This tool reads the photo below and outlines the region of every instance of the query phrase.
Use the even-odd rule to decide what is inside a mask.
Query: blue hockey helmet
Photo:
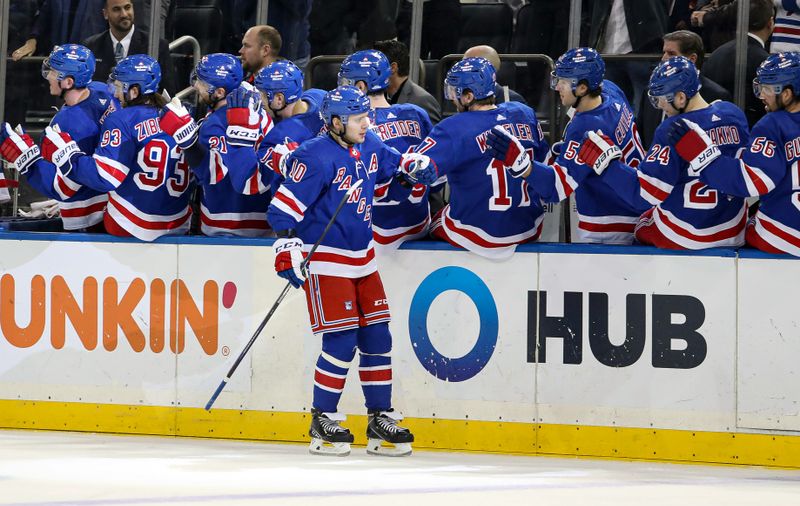
[[[60,81],[68,77],[72,77],[74,81],[74,88],[83,88],[87,86],[91,80],[95,70],[96,62],[92,51],[84,46],[76,44],[65,44],[67,45],[55,46],[48,57],[43,61],[42,68],[42,76],[46,79],[51,69],[57,73],[57,80]]]
[[[268,101],[272,101],[276,93],[282,93],[284,96],[285,103],[290,104],[298,100],[303,92],[303,73],[295,64],[288,60],[280,60],[272,63],[259,71],[254,80],[254,85],[259,91],[264,92],[267,96]]]
[[[796,52],[784,52],[780,53],[772,54],[757,68],[756,76],[753,81],[753,90],[757,98],[760,97],[762,88],[769,87],[773,90],[775,94],[779,94],[786,86],[791,86],[793,91],[796,96],[800,96],[800,53]]]
[[[129,56],[119,61],[112,70],[109,78],[109,82],[118,81],[122,84],[122,90],[126,95],[131,87],[138,84],[141,96],[158,92],[161,76],[161,71],[159,63],[150,56],[142,54],[138,54]]]
[[[582,47],[570,49],[559,57],[555,64],[555,69],[551,74],[551,88],[555,89],[559,80],[563,79],[571,82],[572,91],[574,92],[580,82],[585,80],[589,90],[596,90],[601,86],[604,78],[605,70],[605,64],[600,54],[593,48]]]
[[[243,68],[240,60],[232,55],[225,53],[213,53],[208,55],[203,56],[193,70],[190,79],[190,83],[193,87],[198,80],[204,82],[209,86],[207,92],[212,95],[216,89],[220,88],[224,89],[226,94],[239,87],[243,78]]]
[[[492,64],[486,59],[478,57],[469,57],[457,62],[448,72],[444,84],[444,97],[448,100],[456,100],[461,97],[465,90],[470,90],[478,101],[494,95],[496,84],[496,72]]]
[[[338,116],[345,125],[349,116],[369,112],[370,110],[370,104],[369,100],[358,88],[351,86],[340,86],[335,89],[327,93],[322,103],[320,114],[327,125],[330,125],[334,116]]]
[[[362,50],[354,53],[346,57],[342,63],[338,75],[338,83],[340,86],[347,85],[355,86],[358,81],[364,81],[368,92],[382,91],[388,88],[391,71],[390,63],[388,59],[382,52],[375,50]]]
[[[699,73],[694,64],[687,58],[683,56],[674,56],[660,63],[653,71],[650,78],[648,88],[648,96],[653,107],[658,107],[659,99],[663,97],[667,102],[672,103],[677,92],[682,92],[686,95],[687,100],[696,95],[701,87]]]

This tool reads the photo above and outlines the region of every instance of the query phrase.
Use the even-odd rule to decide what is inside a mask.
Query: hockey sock
[[[325,333],[322,337],[322,351],[317,361],[314,377],[313,400],[313,407],[323,412],[336,412],[338,408],[338,403],[344,387],[348,370],[355,354],[356,338],[357,331],[354,329],[345,331]]]
[[[391,401],[392,391],[391,346],[391,336],[387,323],[379,323],[359,328],[358,341],[360,354],[359,365],[359,374],[365,398],[365,404],[368,410],[388,410],[392,405]]]

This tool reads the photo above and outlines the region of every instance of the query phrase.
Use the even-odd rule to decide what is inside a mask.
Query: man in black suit
[[[747,86],[745,93],[745,105],[744,112],[751,127],[766,113],[761,100],[756,97],[750,88],[750,84],[754,78],[758,67],[769,55],[765,45],[771,34],[774,26],[774,12],[773,0],[751,0],[750,7],[745,79]],[[703,69],[702,74],[718,83],[726,89],[733,95],[736,65],[736,39],[722,45],[712,53]]]
[[[697,69],[702,69],[704,58],[704,47],[702,38],[696,33],[686,30],[679,30],[663,36],[662,62],[674,56],[683,56],[691,60],[695,65]],[[637,118],[637,124],[643,144],[648,148],[651,144],[655,131],[665,117],[665,113],[660,109],[653,107],[649,100],[648,96],[644,93],[639,108],[639,114]],[[705,76],[701,75],[701,84],[700,95],[709,103],[718,100],[732,101],[730,93],[717,83]]]
[[[117,61],[130,55],[148,53],[149,39],[149,34],[136,28],[134,24],[135,15],[132,0],[106,0],[103,10],[103,14],[109,25],[109,29],[86,39],[82,44],[91,49],[97,59],[96,69],[93,79],[97,81],[106,81]],[[159,44],[158,61],[162,72],[161,87],[174,95],[177,91],[174,86],[174,68],[171,59],[167,40],[160,39]]]
[[[436,125],[441,119],[441,107],[438,101],[422,87],[418,85],[409,79],[410,59],[408,47],[403,43],[397,40],[387,40],[383,41],[377,41],[373,44],[373,48],[378,50],[385,54],[391,63],[391,72],[387,94],[390,104],[410,103],[419,106],[427,112],[432,123]]]

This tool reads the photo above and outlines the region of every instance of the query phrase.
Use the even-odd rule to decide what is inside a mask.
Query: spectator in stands
[[[310,57],[309,30],[310,32],[309,17],[312,6],[312,0],[271,0],[268,5],[268,11],[267,24],[275,29],[282,36],[282,42],[275,51],[275,55],[281,56],[294,62],[299,68],[304,69]],[[232,0],[232,14],[235,34],[240,34],[248,27],[253,27],[256,21],[257,0]],[[254,74],[271,62],[270,61],[255,69],[250,71]]]
[[[7,72],[8,77],[14,75],[14,85],[7,85],[4,114],[5,120],[14,125],[23,123],[28,105],[33,99],[30,90],[30,86],[39,81],[40,74],[38,66],[21,63],[17,64],[10,62]],[[18,48],[24,45],[32,29],[38,8],[38,0],[12,0],[9,7],[9,30],[7,44],[9,50]],[[4,190],[0,181],[0,193]]]
[[[137,28],[135,24],[135,10],[131,0],[105,0],[102,13],[107,22],[107,29],[90,37],[83,41],[83,45],[90,49],[98,59],[94,79],[100,81],[106,81],[117,62],[130,55],[139,54],[147,54],[149,49],[149,33]],[[168,42],[164,39],[160,39],[159,44],[158,60],[161,69],[161,90],[165,89],[170,93],[175,93],[173,65],[171,59]]]
[[[774,0],[776,11],[774,28],[770,42],[769,51],[773,54],[781,52],[795,52],[800,51],[800,22],[800,0]]]
[[[32,28],[24,44],[12,52],[11,58],[15,61],[35,54],[38,48],[47,54],[52,46],[68,43],[78,43],[87,37],[104,29],[105,23],[101,12],[104,4],[104,0],[43,0],[40,7]]]
[[[277,60],[282,47],[282,37],[278,30],[269,25],[258,25],[252,27],[246,31],[242,39],[242,44],[239,53],[242,63],[243,69],[246,75],[245,80],[251,84],[255,77],[261,69]]]
[[[441,107],[438,101],[426,90],[409,79],[410,58],[407,45],[396,40],[375,41],[374,48],[385,54],[391,63],[391,74],[387,94],[390,104],[409,103],[419,106],[427,112],[433,124],[438,123],[441,119]]]
[[[763,104],[754,94],[750,92],[749,85],[755,77],[758,66],[769,56],[765,46],[774,26],[774,11],[773,0],[751,0],[750,5],[748,38],[745,80],[748,86],[745,92],[745,114],[751,127],[765,114]],[[733,96],[736,67],[736,40],[731,40],[722,45],[712,53],[702,70],[702,74],[723,86]]]
[[[664,35],[663,40],[663,47],[662,62],[674,56],[683,56],[689,59],[698,70],[702,69],[704,61],[704,48],[702,38],[696,33],[686,30],[681,30]],[[637,124],[640,129],[641,140],[645,146],[650,146],[656,129],[665,118],[666,114],[663,110],[653,107],[647,95],[643,95],[637,119]],[[702,74],[700,78],[701,87],[699,91],[700,96],[709,104],[717,100],[731,101],[731,94],[721,86]]]
[[[667,4],[664,0],[597,0],[592,3],[590,14],[591,22],[589,33],[589,45],[604,54],[629,54],[658,52],[661,47],[661,38],[668,30],[669,22]],[[631,103],[637,108],[648,82],[652,64],[645,61],[626,61],[607,65],[606,78],[616,83],[625,93]]]
[[[487,59],[497,71],[499,75],[501,67],[501,60],[496,50],[490,46],[486,45],[470,47],[464,54],[464,58],[471,57],[479,57]],[[506,86],[497,82],[495,92],[495,103],[497,104],[509,101],[521,102],[527,105],[526,101],[520,94]]]
[[[707,47],[712,51],[735,37],[738,5],[736,0],[712,0],[703,6],[696,9],[691,15],[690,22],[693,27],[700,29]]]
[[[423,11],[423,21],[420,59],[439,59],[446,55],[458,52],[458,43],[460,36],[460,28],[461,6],[459,0],[425,0]],[[397,27],[398,39],[408,45],[410,44],[410,35],[412,11],[412,0],[403,0],[401,4],[397,20]]]

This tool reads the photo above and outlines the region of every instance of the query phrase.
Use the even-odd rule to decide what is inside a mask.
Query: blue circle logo
[[[475,376],[486,366],[494,351],[497,341],[499,324],[496,304],[488,287],[476,274],[462,267],[444,267],[433,272],[424,279],[416,291],[411,302],[409,313],[409,333],[414,351],[421,364],[433,375],[441,380],[455,382],[465,381]],[[435,298],[448,290],[460,291],[470,298],[477,308],[480,320],[479,336],[474,346],[466,355],[456,358],[445,357],[431,343],[427,327],[427,315]]]

